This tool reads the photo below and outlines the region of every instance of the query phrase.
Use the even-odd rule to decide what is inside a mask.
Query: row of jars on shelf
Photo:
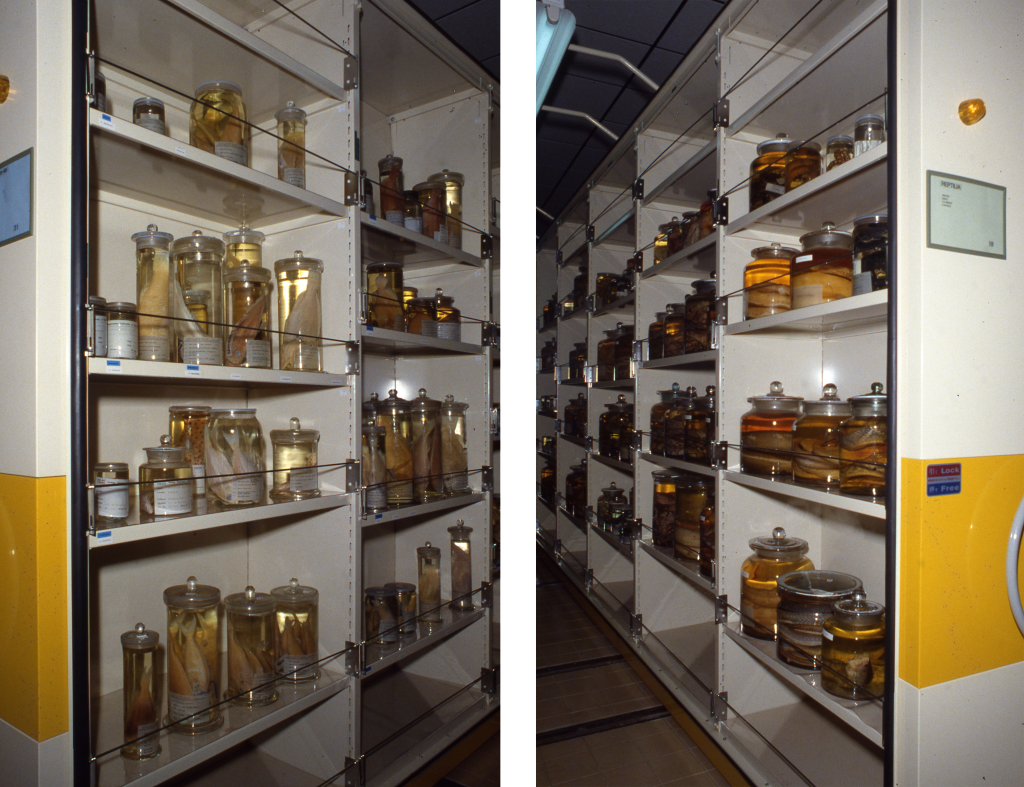
[[[445,296],[441,288],[437,288],[433,297],[418,297],[418,288],[404,286],[404,266],[401,262],[382,261],[367,264],[365,287],[368,309],[367,322],[372,327],[411,333],[454,341],[461,341],[461,311],[454,306],[454,297]]]
[[[710,279],[693,281],[693,292],[685,296],[683,302],[666,304],[665,311],[656,312],[655,321],[648,326],[648,361],[707,351],[713,346],[713,333],[716,315],[716,280]]]
[[[463,220],[463,205],[462,194],[465,183],[465,175],[445,169],[430,176],[426,181],[416,184],[411,191],[404,188],[403,158],[389,154],[378,161],[380,184],[380,214],[385,220],[455,248],[462,248]],[[367,204],[362,208],[374,214],[372,186],[364,179]]]
[[[713,205],[717,195],[717,190],[708,190],[708,198],[701,206],[700,210],[687,212],[680,217],[673,217],[670,221],[658,226],[658,233],[655,237],[653,249],[653,264],[657,265],[683,249],[714,233],[714,220]]]

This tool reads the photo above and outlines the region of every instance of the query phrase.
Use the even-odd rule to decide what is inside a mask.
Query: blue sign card
[[[33,148],[31,148],[0,164],[0,247],[32,235],[33,164],[32,159]]]

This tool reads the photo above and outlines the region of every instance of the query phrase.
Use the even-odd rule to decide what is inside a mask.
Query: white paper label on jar
[[[162,135],[166,134],[164,122],[160,119],[158,115],[152,114],[143,114],[134,121],[135,125],[143,127]]]
[[[138,357],[138,326],[136,322],[131,320],[108,320],[107,329],[107,358],[135,359]]]
[[[216,155],[243,165],[247,165],[246,146],[237,143],[229,142],[215,142],[214,145]]]
[[[468,476],[463,474],[450,476],[447,480],[448,488],[453,491],[459,491],[468,489]]]
[[[461,341],[461,323],[436,323],[437,338],[454,341]]]
[[[210,695],[207,691],[196,694],[184,695],[168,692],[169,702],[169,715],[172,722],[181,720],[210,708]],[[185,723],[196,726],[205,722],[206,718],[201,716],[190,720]]]
[[[741,619],[744,624],[750,626],[755,626],[756,624],[754,618],[754,608],[750,605],[745,603],[741,603]]]
[[[314,344],[301,343],[299,346],[298,359],[298,366],[300,370],[320,370],[320,358],[319,347]]]
[[[272,681],[275,676],[271,673],[259,672],[252,675],[252,685],[256,687],[250,692],[242,695],[250,702],[259,702],[269,700],[273,695],[275,687]]]
[[[279,673],[287,678],[294,680],[298,680],[306,678],[315,677],[317,672],[316,666],[312,666],[316,660],[314,655],[311,654],[307,655],[289,655],[281,656],[277,662],[277,668]]]
[[[224,493],[223,498],[228,502],[245,503],[262,501],[264,486],[262,475],[247,475],[228,479],[226,483],[220,486],[219,492]]]
[[[741,575],[744,579],[748,579],[749,577],[749,573],[745,571],[741,570]]]
[[[148,757],[157,753],[159,749],[159,742],[157,734],[151,737],[145,738],[136,742],[135,744],[138,754],[143,757]],[[150,723],[137,725],[136,737],[141,738],[145,736],[158,731],[160,727],[159,721]]]
[[[183,338],[183,363],[190,364],[223,365],[223,347],[221,341],[216,338],[205,336]]]
[[[193,482],[190,478],[185,480],[154,482],[154,509],[153,514],[158,516],[187,514],[192,512]]]
[[[316,468],[292,468],[289,473],[289,489],[293,492],[298,492],[314,490],[318,489],[318,477]]]
[[[434,240],[440,243],[448,244],[448,236],[447,227],[442,225],[434,234]]]
[[[196,496],[204,495],[206,490],[205,475],[205,464],[194,464],[192,466],[195,488],[194,492]]]
[[[105,478],[97,476],[94,480],[95,488],[96,513],[97,517],[105,519],[122,519],[127,517],[129,512],[129,490],[126,481],[117,479]],[[100,487],[118,487],[116,488],[100,489]]]
[[[108,342],[107,335],[108,331],[107,326],[107,318],[106,314],[94,313],[93,345],[94,349],[93,355],[96,357],[106,357]]]
[[[854,157],[859,156],[871,149],[881,144],[881,140],[870,140],[854,141]]]
[[[781,184],[771,183],[767,183],[765,186],[765,192],[781,195],[786,193],[785,186]]]
[[[397,211],[387,211],[384,218],[389,222],[394,223],[402,226],[404,222],[404,211],[401,210]]]
[[[822,629],[822,634],[823,638],[828,640],[832,642],[834,638],[832,633],[826,629]]]
[[[168,361],[170,356],[169,353],[169,341],[167,336],[141,336],[139,339],[139,357],[144,360],[161,361]]]
[[[792,309],[796,309],[823,303],[823,285],[812,285],[796,286],[792,287]]]
[[[366,490],[366,508],[372,510],[379,510],[387,507],[387,496],[385,487],[382,485],[368,487]]]
[[[271,368],[271,342],[264,340],[258,340],[252,339],[246,341],[246,365],[251,368]]]
[[[438,323],[433,320],[423,320],[421,323],[420,335],[434,338],[438,338]]]
[[[297,168],[282,168],[283,181],[300,188],[305,188],[305,173],[303,169]]]
[[[404,217],[404,225],[407,230],[418,234],[422,234],[422,217]]]
[[[852,294],[856,295],[868,293],[872,291],[872,276],[871,272],[854,273],[852,287]]]
[[[449,232],[449,237],[448,242],[453,248],[462,249],[461,236],[461,232],[457,233],[458,234]]]

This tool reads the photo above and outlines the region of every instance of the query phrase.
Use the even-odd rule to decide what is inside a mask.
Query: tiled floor
[[[500,781],[500,735],[496,734],[480,747],[447,775],[441,784],[450,787],[499,787]]]

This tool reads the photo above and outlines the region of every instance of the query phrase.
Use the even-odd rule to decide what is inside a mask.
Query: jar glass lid
[[[771,536],[760,536],[749,541],[749,546],[760,554],[767,556],[780,556],[792,554],[805,554],[808,549],[808,544],[806,540],[787,536],[785,529],[781,527],[775,527]]]

